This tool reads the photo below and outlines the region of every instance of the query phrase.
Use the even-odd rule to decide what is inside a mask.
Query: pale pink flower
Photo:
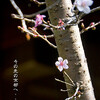
[[[64,61],[62,57],[58,57],[58,61],[55,62],[55,64],[60,72],[64,70],[62,69],[68,69],[70,67],[66,64],[68,64],[68,60],[66,58]]]
[[[47,17],[44,15],[42,15],[38,14],[37,16],[36,14],[35,26],[36,28],[37,26],[42,24],[43,18]]]
[[[77,8],[80,12],[83,12],[87,14],[91,12],[89,11],[91,11],[89,5],[90,7],[93,3],[93,1],[91,0],[76,0],[75,4]]]
[[[61,19],[59,19],[58,24],[60,30],[65,30],[64,23]]]

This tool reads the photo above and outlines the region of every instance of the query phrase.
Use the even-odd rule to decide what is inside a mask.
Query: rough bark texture
[[[84,52],[82,44],[79,30],[78,26],[69,26],[71,27],[67,27],[66,30],[62,31],[56,30],[54,30],[55,40],[56,40],[57,48],[59,55],[60,56],[64,58],[64,59],[67,58],[69,62],[69,64],[68,64],[70,68],[67,70],[66,71],[75,83],[76,82],[80,82],[83,87],[83,94],[79,100],[95,100],[95,98],[92,85],[87,64],[87,63]],[[51,23],[55,25],[57,25],[59,18],[63,19],[64,18],[69,18],[65,16],[67,15],[67,14],[71,16],[72,14],[71,9],[72,5],[71,0],[61,0],[61,2],[54,7],[48,11]],[[46,1],[46,5],[49,6],[55,2],[57,0],[44,0]],[[73,88],[72,90],[68,92],[68,95],[71,96],[73,95]],[[64,78],[66,82],[70,82],[66,76],[64,74]],[[67,88],[70,88],[68,85]]]

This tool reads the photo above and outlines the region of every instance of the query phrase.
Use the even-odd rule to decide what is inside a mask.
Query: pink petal
[[[84,8],[83,11],[83,12],[87,14],[91,12],[89,11],[91,11],[89,7],[88,6]]]
[[[66,58],[63,62],[63,64],[68,64],[68,60]]]
[[[63,58],[62,57],[58,57],[58,61],[61,62],[63,61]]]
[[[93,3],[93,1],[91,0],[86,0],[86,2],[87,6],[91,6]]]
[[[64,64],[63,67],[64,69],[68,69],[70,67],[68,65]]]
[[[58,66],[58,69],[60,72],[63,71],[63,67],[62,66]]]
[[[35,27],[39,26],[38,25],[38,22],[36,20],[35,22]]]
[[[40,20],[36,19],[35,23],[35,27],[36,27],[42,24],[42,20]]]
[[[56,66],[59,66],[60,64],[59,60],[58,62],[57,60],[55,63]]]
[[[84,8],[81,6],[77,6],[77,7],[79,11],[83,11]]]
[[[42,16],[39,14],[35,16],[37,17],[35,18],[40,18]]]
[[[42,24],[42,20],[39,20],[38,23],[40,26]]]
[[[76,4],[77,6],[81,6],[82,0],[76,0]]]
[[[44,18],[47,16],[44,15],[40,15]]]

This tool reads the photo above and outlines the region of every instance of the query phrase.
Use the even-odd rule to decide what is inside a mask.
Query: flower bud
[[[26,38],[29,42],[30,38],[31,38],[29,34],[28,33],[26,34]]]
[[[96,27],[93,27],[92,30],[96,30]]]
[[[92,22],[91,21],[90,26],[92,26],[96,23],[94,22]]]
[[[81,23],[81,26],[84,30],[85,28],[84,23]]]

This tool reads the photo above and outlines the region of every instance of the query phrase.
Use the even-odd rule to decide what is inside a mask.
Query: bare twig
[[[43,35],[41,35],[35,30],[34,29],[30,28],[32,30],[32,32],[29,31],[29,30],[27,30],[21,27],[20,25],[18,28],[21,29],[23,32],[25,32],[36,38],[36,37],[39,37],[42,38],[43,40],[46,41],[50,46],[52,46],[53,48],[57,48],[58,47],[53,44],[50,41],[48,41],[47,37]],[[33,33],[32,32],[33,32]],[[35,34],[34,33],[35,33]]]
[[[47,25],[48,25],[53,28],[58,29],[61,27],[57,25],[57,26],[54,25],[49,22],[47,22],[43,20],[43,23]]]
[[[65,100],[69,100],[74,98],[76,100],[76,97],[79,91],[79,87],[80,88],[78,83],[76,84],[77,86],[76,90],[74,94],[75,95],[73,95],[70,97],[65,99]]]
[[[56,81],[69,85],[73,87],[75,86],[71,84],[64,81],[60,80],[56,78],[55,79]]]
[[[65,92],[67,92],[71,90],[69,89],[65,90],[61,89],[60,90],[60,91]]]
[[[35,20],[26,18],[22,18],[19,16],[15,14],[12,14],[12,17],[16,19],[25,20],[25,21],[35,23]]]
[[[90,10],[92,11],[89,13],[92,13],[96,11],[100,10],[100,6],[97,7]]]
[[[57,0],[57,1],[48,7],[43,10],[37,12],[29,15],[24,15],[24,17],[31,18],[37,15],[38,14],[44,13],[45,12],[49,10],[61,1],[59,0]]]
[[[80,34],[81,32],[81,34],[85,32],[86,31],[87,31],[92,28],[93,28],[98,25],[100,24],[100,21],[94,24],[95,25],[90,25],[87,27],[81,30]]]
[[[32,30],[34,29],[30,28],[33,32],[37,32],[36,33],[38,36],[39,37],[46,41],[48,44],[54,48],[57,48],[57,46],[56,46],[49,41],[48,41],[47,37],[41,35],[36,31]]]
[[[37,0],[31,0],[34,2],[39,6],[46,4],[45,2],[40,2]]]
[[[17,5],[14,0],[10,0],[11,3],[18,13],[22,19],[21,22],[22,20],[22,25],[26,30],[27,28],[24,18],[23,20],[24,17],[23,14],[21,10]]]
[[[53,38],[54,36],[54,34],[50,35],[42,35],[40,36],[45,36],[47,38]]]
[[[36,37],[36,35],[31,32],[28,30],[27,30],[20,26],[18,26],[18,29],[22,30],[24,32],[29,34],[34,37]]]
[[[75,85],[73,81],[65,71],[64,72],[65,76],[66,75],[73,85],[74,87]]]

